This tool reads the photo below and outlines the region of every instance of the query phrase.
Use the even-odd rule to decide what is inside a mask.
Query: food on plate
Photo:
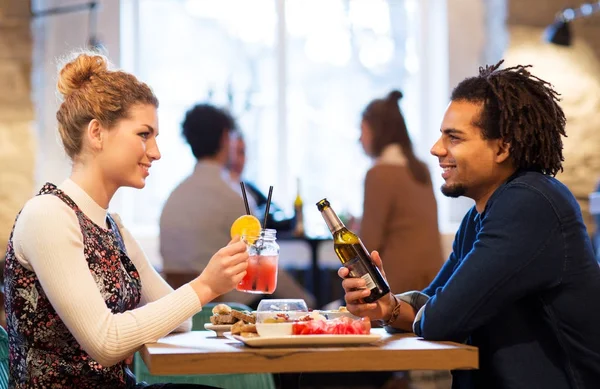
[[[222,304],[218,304],[213,307],[212,312],[214,314],[219,314],[224,315],[229,314],[232,312],[232,308],[227,305],[228,304],[224,304],[220,303]]]
[[[246,322],[240,320],[236,323],[232,325],[231,332],[232,334],[251,333],[257,333],[256,326],[254,323],[244,323]]]
[[[231,313],[232,316],[237,319],[248,323],[255,323],[256,321],[256,316],[247,311],[244,311],[232,310]]]
[[[217,304],[212,310],[213,315],[210,318],[210,322],[214,325],[232,325],[238,322],[249,323],[253,323],[256,321],[256,317],[248,311],[242,311],[233,309],[225,304]]]
[[[335,335],[363,335],[370,334],[371,326],[370,320],[366,318],[354,319],[347,317],[341,317],[331,320],[322,321],[324,320],[300,321],[293,323],[292,330],[292,335],[316,335],[320,334]]]
[[[322,320],[326,320],[326,317],[320,314],[319,311],[313,311],[309,313],[302,312],[300,317],[298,314],[294,315],[290,315],[289,313],[274,313],[272,316],[264,318],[261,323],[281,323],[301,321]]]
[[[261,322],[266,323],[280,323],[289,322],[290,320],[290,315],[285,313],[278,313],[274,315],[274,316],[266,318]]]

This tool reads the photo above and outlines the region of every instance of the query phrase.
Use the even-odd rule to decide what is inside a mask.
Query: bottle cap
[[[316,203],[319,211],[323,211],[325,208],[330,207],[330,205],[329,201],[325,198]]]

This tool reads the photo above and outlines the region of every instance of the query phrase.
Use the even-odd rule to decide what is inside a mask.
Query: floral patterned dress
[[[80,346],[51,305],[35,273],[23,267],[15,257],[11,234],[6,255],[5,280],[7,326],[9,339],[9,387],[14,388],[126,388],[135,386],[135,379],[123,361],[106,368],[89,356]],[[82,234],[86,261],[108,308],[115,314],[134,309],[139,303],[141,295],[141,282],[138,272],[126,253],[123,240],[113,219],[107,215],[108,230],[93,223],[66,194],[48,182],[37,195],[48,194],[57,196],[76,212]]]

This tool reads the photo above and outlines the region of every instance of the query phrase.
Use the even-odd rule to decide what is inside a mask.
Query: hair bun
[[[89,53],[80,53],[73,59],[68,60],[61,69],[59,73],[59,77],[57,87],[58,90],[63,96],[67,96],[79,89],[90,80],[92,76],[99,74],[108,70],[109,63],[106,57],[99,54]]]
[[[395,102],[399,101],[403,96],[402,92],[401,92],[397,90],[393,90],[388,94],[387,99]]]

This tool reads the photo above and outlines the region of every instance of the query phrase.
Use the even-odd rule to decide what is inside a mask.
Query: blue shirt
[[[480,370],[454,372],[453,388],[516,389],[548,388],[557,389],[600,388],[600,270],[576,200],[569,190],[555,178],[531,171],[519,171],[493,193],[481,215],[473,207],[464,218],[455,238],[452,254],[433,282],[422,292],[430,297],[419,313],[414,328],[416,334],[430,340],[448,340],[468,343],[479,348]]]

